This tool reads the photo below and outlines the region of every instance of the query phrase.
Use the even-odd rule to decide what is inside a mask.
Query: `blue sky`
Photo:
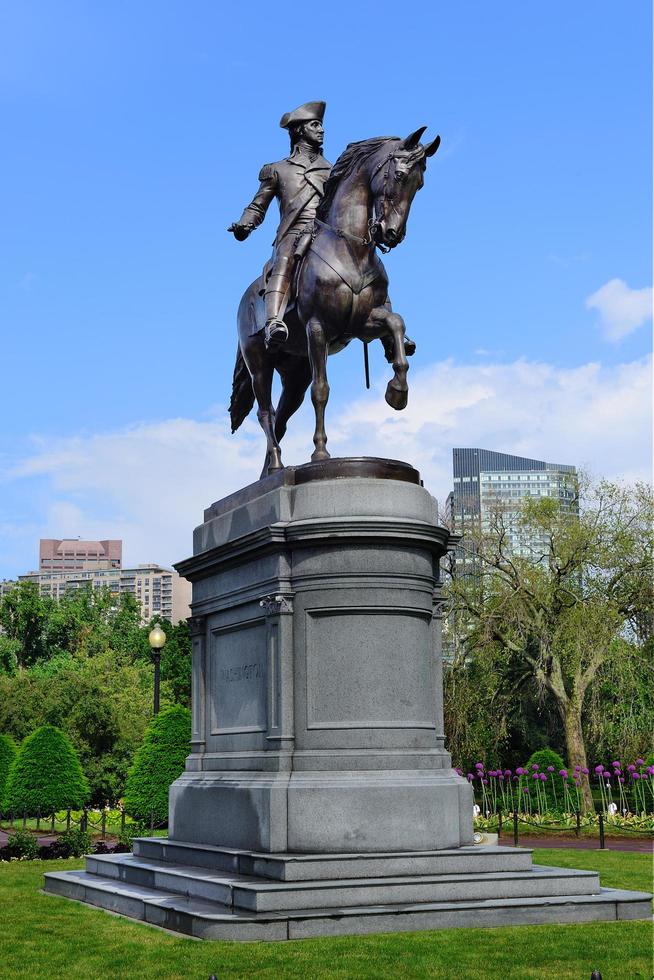
[[[452,445],[479,445],[574,463],[610,477],[646,477],[650,467],[649,413],[651,273],[651,8],[647,2],[370,3],[317,5],[201,2],[23,3],[0,6],[0,104],[3,121],[0,254],[0,327],[3,339],[0,454],[0,578],[34,566],[38,536],[124,536],[128,560],[170,562],[185,556],[203,505],[257,476],[262,448],[256,420],[232,438],[224,426],[235,348],[235,313],[241,293],[269,255],[274,215],[243,245],[224,231],[251,198],[261,164],[287,155],[287,136],[278,126],[280,114],[311,98],[327,100],[325,154],[332,162],[351,139],[405,134],[424,123],[443,140],[412,211],[406,241],[386,259],[393,301],[419,346],[410,371],[411,405],[405,416],[389,416],[381,397],[388,371],[380,351],[372,351],[373,390],[364,393],[359,344],[330,361],[329,431],[333,453],[397,455],[419,464],[437,498],[447,493]],[[289,438],[287,461],[306,460],[310,445],[310,415],[303,409]]]

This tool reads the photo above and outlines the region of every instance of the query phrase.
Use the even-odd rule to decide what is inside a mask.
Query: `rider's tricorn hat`
[[[294,110],[283,115],[280,121],[280,127],[287,129],[290,125],[298,123],[308,122],[315,119],[322,121],[324,116],[326,105],[325,101],[315,101],[305,103]]]

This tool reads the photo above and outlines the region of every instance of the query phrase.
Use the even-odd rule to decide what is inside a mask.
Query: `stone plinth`
[[[444,747],[440,637],[439,561],[448,548],[449,533],[438,525],[435,503],[410,465],[379,460],[334,460],[285,470],[211,506],[194,535],[194,556],[176,567],[193,582],[193,742],[185,772],[170,790],[170,839],[268,852],[393,852],[455,847],[472,842],[471,789],[454,771]]]
[[[198,938],[250,941],[424,929],[650,918],[651,895],[602,888],[596,873],[532,866],[531,850],[472,844],[471,787],[452,770],[443,735],[439,562],[452,540],[438,524],[435,504],[410,465],[382,460],[334,460],[329,463],[287,469],[211,506],[194,535],[194,556],[176,567],[193,582],[193,746],[183,774],[170,789],[170,837],[136,839],[133,854],[89,855],[85,870],[47,873],[44,890]]]

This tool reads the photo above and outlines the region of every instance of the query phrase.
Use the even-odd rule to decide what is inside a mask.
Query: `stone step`
[[[250,913],[226,909],[214,903],[100,877],[82,871],[49,872],[45,877],[45,893],[63,896],[196,938],[244,941],[298,939],[331,935],[350,935],[460,927],[483,927],[547,923],[563,923],[651,918],[651,896],[642,893],[603,888],[596,894],[553,896],[546,898],[495,898],[482,901],[471,901],[430,903],[331,909],[297,910],[289,912]]]
[[[215,871],[249,875],[283,881],[317,880],[368,877],[389,877],[404,875],[528,870],[532,864],[532,849],[495,846],[472,846],[434,851],[356,854],[270,854],[155,838],[136,838],[133,843],[134,854],[142,858],[211,869]]]
[[[216,874],[210,870],[138,858],[130,854],[89,856],[86,870],[91,874],[120,880],[132,884],[219,903],[225,906],[260,912],[367,905],[477,900],[517,897],[542,897],[556,895],[597,893],[601,888],[596,872],[536,866],[527,871],[401,876],[394,877],[284,882],[227,873]]]

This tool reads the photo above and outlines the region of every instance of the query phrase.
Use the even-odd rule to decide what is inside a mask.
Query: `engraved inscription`
[[[265,731],[267,727],[267,658],[266,625],[264,618],[211,631],[210,650],[210,676],[211,734],[216,735]]]
[[[264,669],[262,665],[257,663],[234,666],[221,668],[220,675],[221,680],[227,682],[255,680],[263,676]]]

